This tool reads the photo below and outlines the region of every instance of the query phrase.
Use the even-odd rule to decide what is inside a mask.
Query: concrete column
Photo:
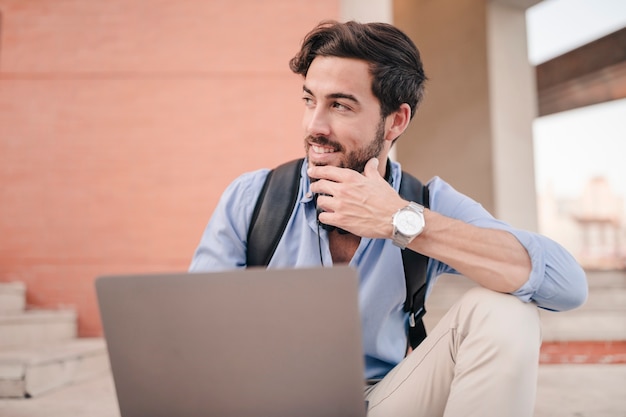
[[[449,182],[460,191],[477,200],[496,216],[518,227],[533,230],[537,230],[537,223],[532,138],[532,123],[536,113],[536,93],[533,69],[527,59],[525,16],[525,8],[484,0],[395,0],[394,5],[394,23],[410,35],[420,50],[429,81],[424,101],[407,132],[397,143],[398,158],[405,168],[426,181],[436,174]]]

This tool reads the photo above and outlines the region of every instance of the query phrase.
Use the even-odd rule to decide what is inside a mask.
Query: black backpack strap
[[[283,234],[296,202],[298,192],[301,168],[304,160],[300,159],[285,163],[270,171],[255,206],[248,231],[247,248],[247,267],[267,266]],[[426,311],[424,306],[426,293],[426,272],[428,257],[405,248],[402,253],[405,276],[407,297],[404,306],[404,310],[409,313],[409,343],[413,349],[426,337],[426,333],[422,318]],[[403,172],[400,187],[400,194],[404,199],[418,203],[425,207],[429,207],[429,197],[428,188],[410,174]]]
[[[422,318],[426,312],[425,307],[425,303],[427,284],[427,271],[428,257],[408,249],[402,250],[403,265],[405,273],[406,291],[407,295],[404,306],[404,311],[409,312],[409,324],[408,339],[410,345],[413,349],[419,345],[426,337],[426,332]],[[403,171],[400,186],[400,194],[404,199],[415,202],[429,208],[429,192],[428,187],[423,185],[421,182],[411,175]]]
[[[304,159],[297,159],[281,165],[269,172],[254,209],[248,231],[247,244],[247,266],[267,266],[283,234],[296,202],[298,192],[301,169]],[[267,194],[271,198],[265,198]]]

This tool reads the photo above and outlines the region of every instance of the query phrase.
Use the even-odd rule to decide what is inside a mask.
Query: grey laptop
[[[314,416],[335,417],[366,416],[363,395],[363,363],[360,322],[357,304],[357,272],[346,266],[331,268],[274,270],[252,269],[213,273],[191,273],[100,277],[96,281],[96,290],[120,411],[122,417],[189,417],[193,416],[250,417]]]

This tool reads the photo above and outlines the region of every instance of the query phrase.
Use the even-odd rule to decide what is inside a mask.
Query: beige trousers
[[[447,313],[421,344],[376,385],[366,388],[366,400],[368,404],[368,417],[523,417],[529,417],[533,415],[536,392],[539,352],[541,341],[539,315],[535,304],[521,302],[516,297],[477,287],[467,292]]]

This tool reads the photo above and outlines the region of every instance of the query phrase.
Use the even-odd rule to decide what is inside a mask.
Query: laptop
[[[195,416],[244,417],[321,417],[365,417],[363,357],[357,293],[358,273],[347,265],[327,268],[269,270],[257,268],[211,273],[189,273],[98,277],[95,285],[121,417],[191,417]]]

